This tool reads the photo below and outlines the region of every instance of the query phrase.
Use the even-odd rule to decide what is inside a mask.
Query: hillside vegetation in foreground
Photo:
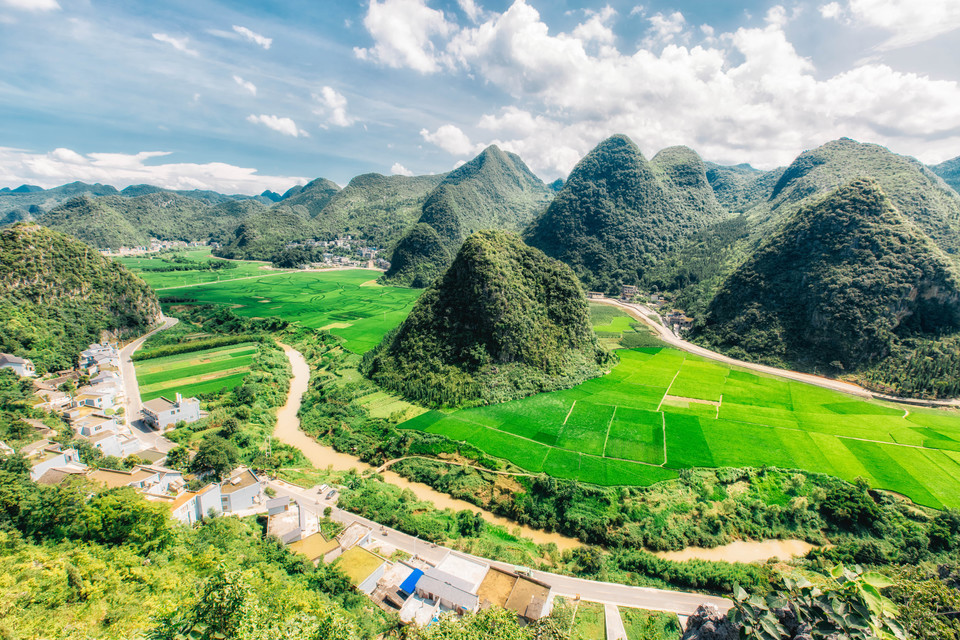
[[[144,282],[121,265],[103,257],[88,245],[61,233],[30,223],[21,223],[0,232],[0,351],[31,359],[40,372],[75,367],[79,353],[92,342],[99,341],[105,332],[115,335],[141,333],[160,320],[160,308],[155,294]]]
[[[377,383],[415,402],[433,406],[452,406],[496,402],[553,389],[567,387],[602,373],[611,358],[598,344],[590,326],[587,302],[578,281],[568,267],[523,244],[516,235],[486,230],[467,238],[447,272],[421,296],[404,323],[363,359],[362,371]]]

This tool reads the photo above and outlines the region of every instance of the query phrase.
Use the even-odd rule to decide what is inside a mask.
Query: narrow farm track
[[[309,386],[310,368],[302,354],[291,347],[280,343],[291,365],[293,374],[286,404],[277,411],[277,425],[273,434],[276,439],[296,447],[318,468],[330,467],[335,470],[347,470],[354,468],[360,471],[376,471],[373,467],[351,456],[319,443],[301,430],[298,414],[302,398]],[[498,516],[465,501],[453,498],[424,484],[412,482],[391,471],[385,471],[381,474],[386,481],[414,493],[419,499],[433,503],[440,509],[448,508],[455,511],[466,510],[479,514],[489,523],[505,527],[509,530],[519,529],[522,535],[540,544],[555,543],[560,550],[581,546],[580,541],[557,533],[550,533],[528,527]]]

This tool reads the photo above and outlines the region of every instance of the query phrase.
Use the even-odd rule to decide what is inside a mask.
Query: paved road
[[[855,384],[814,375],[737,360],[709,350],[679,338],[668,328],[655,321],[648,316],[652,311],[644,305],[629,303],[607,298],[591,300],[622,308],[635,318],[640,320],[654,329],[662,341],[676,348],[716,361],[753,370],[760,372],[814,385],[866,398],[872,398],[873,394]]]
[[[536,570],[531,572],[532,577],[552,586],[554,595],[614,605],[662,611],[684,615],[690,615],[695,612],[698,606],[705,603],[713,604],[724,612],[733,605],[728,599],[702,594],[632,586],[570,577]],[[327,501],[314,490],[305,490],[285,482],[272,480],[267,483],[280,496],[286,495],[312,505],[321,513],[326,506],[331,507],[331,518],[343,524],[359,522],[371,528],[374,532],[373,537],[436,564],[449,553],[455,553],[480,560],[498,568],[510,571],[515,569],[514,565],[461,553],[417,538],[336,507],[335,501]]]
[[[144,342],[148,338],[157,332],[172,327],[177,323],[178,319],[164,316],[162,324],[124,347],[120,350],[121,370],[124,384],[125,404],[125,416],[129,425],[136,436],[149,446],[164,452],[171,450],[177,445],[146,425],[140,417],[142,405],[132,357],[134,353]]]

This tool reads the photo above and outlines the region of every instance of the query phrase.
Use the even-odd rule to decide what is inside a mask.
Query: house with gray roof
[[[18,376],[25,377],[32,377],[36,376],[34,365],[29,359],[21,358],[11,354],[0,353],[0,369],[8,368],[13,370]]]

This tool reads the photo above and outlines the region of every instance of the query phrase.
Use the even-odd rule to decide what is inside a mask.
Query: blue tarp
[[[400,586],[400,590],[411,595],[415,592],[416,586],[420,579],[425,574],[420,569],[413,569],[412,573],[406,578]]]

